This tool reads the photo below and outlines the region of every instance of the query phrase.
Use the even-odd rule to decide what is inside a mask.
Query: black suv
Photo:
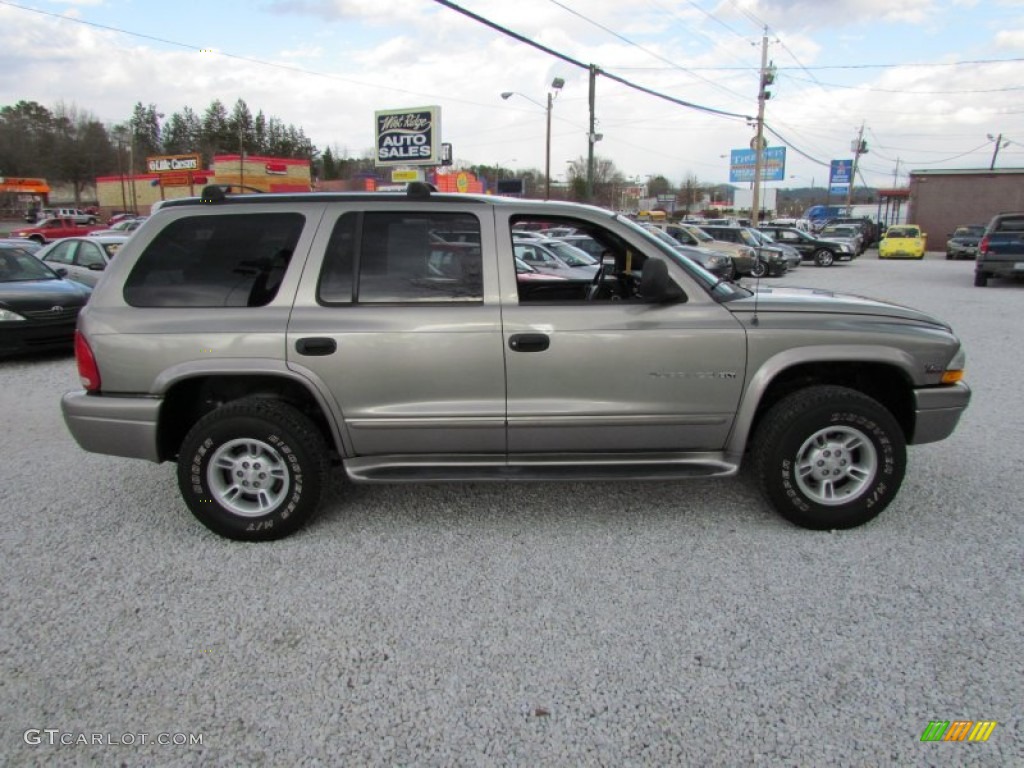
[[[834,241],[818,237],[792,227],[766,225],[759,228],[763,232],[769,234],[776,242],[791,246],[796,249],[804,260],[813,260],[817,266],[831,266],[837,261],[849,261],[856,255],[852,247],[846,242]]]

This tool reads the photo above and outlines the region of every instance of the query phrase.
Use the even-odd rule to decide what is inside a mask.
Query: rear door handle
[[[510,336],[508,344],[513,351],[522,352],[534,352],[547,350],[550,345],[550,339],[548,335],[536,333],[523,333]]]
[[[309,356],[324,356],[332,354],[337,350],[337,344],[334,339],[327,337],[311,337],[297,340],[294,346],[298,354]]]

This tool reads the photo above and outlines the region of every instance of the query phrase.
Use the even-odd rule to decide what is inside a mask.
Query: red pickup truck
[[[35,226],[23,228],[12,232],[10,237],[30,239],[40,243],[47,243],[54,240],[69,237],[86,235],[90,232],[104,228],[100,226],[80,225],[68,218],[50,218],[44,220]]]

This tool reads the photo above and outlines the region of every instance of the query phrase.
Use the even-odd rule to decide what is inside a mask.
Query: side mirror
[[[55,269],[55,273],[62,278],[68,276],[68,270],[63,267]]]
[[[638,289],[638,295],[646,303],[666,304],[678,301],[685,297],[682,290],[669,276],[667,263],[649,257],[644,264]]]

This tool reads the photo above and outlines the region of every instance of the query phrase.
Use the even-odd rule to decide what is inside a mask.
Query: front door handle
[[[337,350],[337,344],[334,339],[327,337],[310,337],[297,340],[295,344],[295,348],[298,353],[302,355],[313,356],[324,356],[332,354]]]
[[[547,350],[550,345],[550,339],[548,335],[537,333],[523,333],[510,336],[508,344],[513,351],[522,352],[534,352]]]

